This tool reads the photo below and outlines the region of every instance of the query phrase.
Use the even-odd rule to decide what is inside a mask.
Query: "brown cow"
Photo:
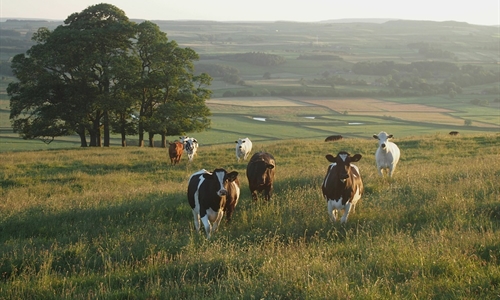
[[[228,184],[226,198],[225,209],[224,209],[226,216],[226,221],[229,222],[232,220],[232,215],[234,211],[236,206],[237,206],[240,195],[240,183],[238,178],[237,177],[234,181],[230,181]]]
[[[181,142],[177,141],[173,142],[175,143],[169,143],[169,156],[171,161],[171,165],[176,165],[180,160],[182,155],[183,149],[183,145]]]
[[[359,168],[352,163],[360,160],[363,155],[357,154],[352,156],[348,153],[344,151],[340,151],[335,157],[329,154],[325,156],[331,164],[328,166],[328,170],[322,185],[322,192],[327,204],[328,213],[332,221],[336,221],[337,217],[337,212],[343,209],[344,211],[341,219],[341,223],[346,223],[350,212],[354,212],[356,204],[363,194],[363,184],[360,173]]]
[[[342,135],[334,135],[327,137],[325,140],[325,142],[337,141],[342,139],[343,138]]]
[[[257,194],[261,192],[263,193],[265,199],[269,201],[272,195],[273,189],[273,184],[275,172],[276,163],[274,157],[270,154],[266,152],[262,152],[255,153],[251,158],[247,166],[246,174],[249,182],[249,188],[252,195],[252,198],[255,202],[258,199]]]
[[[455,136],[459,134],[459,132],[457,131],[452,131],[448,133],[450,134],[448,135]]]

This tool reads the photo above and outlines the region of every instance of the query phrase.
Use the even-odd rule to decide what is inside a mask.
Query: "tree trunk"
[[[110,145],[110,131],[109,118],[109,114],[107,110],[103,112],[103,117],[104,135],[104,147],[109,147]]]
[[[143,121],[139,121],[138,136],[139,136],[138,145],[140,147],[144,147],[144,126],[142,122]]]
[[[167,148],[166,135],[166,133],[162,133],[161,136],[161,147],[163,148]]]
[[[149,142],[149,147],[152,147],[153,149],[154,145],[154,134],[150,132],[148,134],[149,138],[148,136]]]
[[[121,143],[122,147],[126,147],[127,146],[126,141],[126,136],[124,132],[122,132],[121,135]]]
[[[87,144],[85,133],[85,127],[83,125],[79,125],[77,131],[78,135],[80,136],[81,146],[81,147],[85,147],[89,146]]]

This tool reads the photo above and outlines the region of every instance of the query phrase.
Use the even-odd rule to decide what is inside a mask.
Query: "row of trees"
[[[37,138],[51,141],[56,137],[78,133],[82,146],[110,146],[110,133],[121,134],[122,145],[126,147],[126,135],[138,134],[140,146],[144,146],[144,137],[147,132],[150,146],[154,145],[154,134],[162,135],[162,145],[166,146],[166,136],[208,129],[210,112],[205,102],[212,92],[206,88],[211,82],[211,77],[206,74],[194,75],[193,61],[198,59],[197,53],[190,48],[180,48],[175,41],[170,41],[155,23],[145,21],[139,24],[129,21],[123,11],[110,4],[98,4],[69,16],[63,24],[52,31],[42,27],[32,36],[35,43],[25,54],[17,54],[12,61],[12,71],[18,81],[9,84],[7,91],[10,97],[11,112],[10,117],[15,131],[28,140]]]

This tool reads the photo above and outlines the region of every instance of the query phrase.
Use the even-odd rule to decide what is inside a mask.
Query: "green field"
[[[406,137],[395,139],[402,153],[394,178],[390,180],[378,177],[373,154],[377,145],[375,140],[351,138],[332,143],[315,142],[298,139],[283,141],[254,140],[254,151],[263,149],[273,154],[277,162],[274,198],[268,203],[252,203],[245,174],[246,162],[236,162],[233,145],[203,145],[191,165],[184,156],[179,166],[169,166],[166,150],[159,148],[87,148],[34,151],[4,152],[0,164],[0,299],[445,299],[496,299],[500,297],[500,211],[498,178],[500,174],[500,134],[484,134],[463,134],[458,138],[443,134]],[[239,171],[242,193],[231,224],[223,223],[209,242],[203,232],[195,233],[192,214],[186,198],[187,181],[190,174],[202,168],[211,170],[217,167]],[[364,155],[358,163],[365,186],[365,193],[346,224],[330,223],[320,186],[329,163],[324,156],[340,150]]]

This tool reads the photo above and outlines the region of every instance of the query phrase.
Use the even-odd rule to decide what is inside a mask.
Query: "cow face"
[[[227,171],[223,169],[215,169],[212,174],[208,173],[204,175],[206,180],[213,180],[217,182],[218,184],[213,186],[218,186],[218,190],[216,192],[219,197],[222,197],[227,195],[227,186],[229,182],[232,182],[236,180],[238,175],[238,172],[234,171],[227,173]]]
[[[389,135],[385,132],[383,131],[376,135],[374,133],[373,138],[374,138],[378,140],[379,146],[380,147],[385,150],[388,141],[393,138],[393,135],[391,134]]]
[[[252,178],[257,182],[254,182],[258,185],[262,185],[266,184],[270,180],[269,176],[271,176],[270,172],[266,172],[269,170],[273,170],[275,166],[273,164],[265,162],[266,161],[259,161],[255,162],[252,162],[253,168],[252,167],[253,171],[252,173],[256,177]]]
[[[355,162],[359,161],[362,157],[362,155],[360,154],[355,154],[354,156],[350,156],[350,154],[346,152],[343,151],[338,153],[334,158],[334,156],[330,154],[326,155],[326,158],[329,162],[337,164],[335,170],[340,181],[345,182],[349,177],[350,172],[351,168],[351,162]]]
[[[184,146],[187,152],[188,151],[193,151],[196,146],[197,140],[193,138],[190,138],[184,141]]]
[[[241,149],[243,144],[247,141],[243,139],[240,139],[234,142],[238,145],[236,146]]]

